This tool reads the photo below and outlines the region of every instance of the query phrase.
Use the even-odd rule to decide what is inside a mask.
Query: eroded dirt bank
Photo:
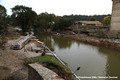
[[[113,49],[118,50],[120,51],[120,39],[106,39],[102,38],[104,39],[95,37],[88,36],[84,34],[77,34],[73,35],[69,34],[71,35],[67,34],[53,34],[56,36],[61,36],[67,38],[74,39],[75,40],[79,40],[79,41],[87,43],[98,46],[101,46]]]

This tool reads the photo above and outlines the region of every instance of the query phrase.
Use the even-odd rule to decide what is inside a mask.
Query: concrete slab
[[[28,65],[30,66],[35,70],[37,71],[40,76],[43,76],[41,77],[45,80],[65,80],[61,78],[56,74],[56,73],[51,70],[47,69],[49,68],[44,67],[40,64],[36,63],[33,63]]]

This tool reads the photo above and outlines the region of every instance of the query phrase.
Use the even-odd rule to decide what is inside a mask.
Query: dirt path
[[[11,71],[8,72],[8,70],[6,70],[0,69],[0,75],[2,75],[4,77],[8,77],[13,75],[13,72],[15,76],[15,73],[14,72],[20,69],[23,69],[24,65],[23,63],[24,63],[23,59],[26,58],[26,55],[21,52],[23,51],[17,50],[10,50],[10,48],[11,44],[15,42],[16,41],[20,40],[20,39],[24,37],[22,36],[16,40],[9,40],[5,45],[5,49],[6,50],[2,51],[2,56],[0,56],[0,67],[4,68],[5,67],[9,69]],[[1,76],[0,79],[1,80],[2,80]],[[7,71],[9,74],[6,73]]]

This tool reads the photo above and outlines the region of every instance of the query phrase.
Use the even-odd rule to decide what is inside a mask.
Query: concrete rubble
[[[34,67],[34,71],[35,69],[38,73],[38,74],[42,76],[44,80],[65,80],[61,78],[54,72],[45,67],[44,68],[41,64],[35,63],[30,64],[28,65],[31,66],[33,69]]]

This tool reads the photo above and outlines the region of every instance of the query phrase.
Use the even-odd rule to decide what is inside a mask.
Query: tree
[[[12,16],[8,15],[6,17],[6,22],[7,24],[11,24],[11,17]]]
[[[53,23],[55,15],[53,14],[49,14],[46,12],[44,13],[42,13],[38,15],[38,23],[39,27],[42,27],[43,28],[45,32],[47,32],[47,28],[48,30]]]
[[[112,16],[110,14],[106,15],[91,15],[93,16],[85,15],[75,15],[71,14],[73,15],[65,15],[62,17],[67,18],[73,18],[75,22],[76,21],[89,21],[91,17],[94,17],[96,21],[102,21],[103,18],[107,16]]]
[[[55,23],[52,27],[52,30],[55,31],[62,31],[66,29],[68,27],[73,24],[73,20],[68,18],[65,18],[57,16],[55,19]]]
[[[6,23],[6,16],[7,16],[5,7],[1,5],[0,6],[0,34],[6,31],[7,30]]]
[[[108,26],[109,25],[110,25],[111,20],[111,16],[108,16],[104,17],[104,18],[102,22],[103,24]]]
[[[1,46],[4,50],[4,48],[3,44],[6,42],[5,35],[7,31],[6,17],[7,16],[5,7],[1,5],[0,6],[0,48]]]
[[[90,21],[95,21],[96,20],[95,17],[90,17]]]
[[[15,25],[21,26],[22,31],[23,33],[28,32],[30,32],[32,27],[30,26],[33,26],[37,15],[36,12],[33,11],[32,8],[21,5],[18,5],[12,8],[12,18],[13,18],[15,23],[17,24]]]

